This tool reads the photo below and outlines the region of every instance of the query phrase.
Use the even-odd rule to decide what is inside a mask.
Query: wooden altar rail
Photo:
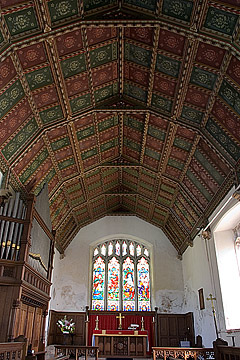
[[[55,358],[57,358],[61,355],[65,356],[69,355],[74,354],[75,358],[75,360],[78,360],[79,357],[84,356],[85,360],[89,359],[88,358],[89,355],[92,359],[94,356],[95,360],[98,360],[98,354],[99,350],[98,346],[90,346],[70,345],[54,345],[55,347]]]
[[[196,359],[206,360],[211,359],[211,360],[215,359],[215,355],[214,350],[213,348],[192,348],[170,347],[154,347],[152,348],[153,352],[153,360],[158,360],[181,359],[188,360],[186,359],[191,359],[198,360]]]
[[[25,359],[26,351],[26,343],[24,342],[10,342],[8,343],[0,343],[0,359],[3,360],[23,360]]]
[[[216,359],[223,360],[240,360],[240,347],[221,346],[219,345],[216,350]]]

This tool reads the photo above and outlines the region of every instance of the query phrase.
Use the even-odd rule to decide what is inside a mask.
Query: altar
[[[154,345],[155,323],[154,312],[116,312],[94,311],[92,310],[88,312],[87,322],[88,326],[88,345],[97,346],[99,347],[99,357],[127,357],[131,358],[140,357],[146,357],[151,356],[151,349]]]
[[[99,347],[99,356],[124,357],[146,357],[147,353],[147,347],[148,335],[147,331],[127,330],[94,330],[93,335],[93,344]]]

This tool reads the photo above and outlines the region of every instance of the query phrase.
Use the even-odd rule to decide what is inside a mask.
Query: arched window
[[[150,290],[150,259],[149,250],[143,245],[133,241],[122,239],[116,239],[100,244],[93,249],[92,285],[91,297],[92,301],[91,306],[92,310],[127,311],[151,311]]]
[[[223,304],[226,327],[227,330],[235,330],[240,328],[240,310],[239,306],[240,292],[240,244],[239,240],[240,232],[240,225],[239,221],[240,217],[240,202],[233,204],[230,208],[220,219],[213,231],[217,258],[220,284]]]

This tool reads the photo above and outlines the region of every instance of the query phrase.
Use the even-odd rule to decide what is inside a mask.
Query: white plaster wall
[[[203,347],[212,347],[212,343],[216,338],[216,333],[212,316],[211,303],[205,299],[212,293],[215,297],[215,292],[213,289],[211,278],[211,269],[209,265],[209,260],[211,259],[211,255],[209,251],[209,243],[206,244],[204,240],[198,235],[194,240],[194,246],[187,249],[183,255],[182,266],[183,264],[184,287],[185,293],[184,304],[183,308],[184,312],[192,311],[194,316],[195,335],[201,335],[203,340]],[[199,299],[198,290],[203,287],[205,305],[205,309],[200,310],[199,303]]]
[[[236,323],[233,318],[239,320],[240,280],[238,263],[233,242],[234,237],[233,232],[234,227],[238,225],[240,221],[240,202],[231,196],[226,199],[226,206],[214,220],[211,227],[218,261],[218,266],[220,277],[221,288],[223,294],[221,298],[224,303],[219,310],[220,316],[219,320],[220,328],[220,336],[225,340],[229,342],[229,345],[232,345],[232,341],[231,336],[234,336],[235,345],[240,347],[240,336],[239,321]],[[228,316],[232,316],[234,323],[230,324],[235,328],[231,331],[229,329]],[[232,194],[236,189],[232,189]]]
[[[81,229],[78,234],[65,251],[65,256],[62,260],[56,250],[52,282],[52,296],[50,308],[54,310],[65,311],[80,311],[84,310],[86,305],[90,305],[90,284],[91,278],[90,274],[91,254],[90,249],[99,242],[112,238],[126,238],[145,242],[148,246],[150,250],[151,260],[154,271],[151,275],[152,277],[152,308],[158,306],[161,312],[178,313],[182,312],[182,307],[184,295],[184,289],[182,267],[182,263],[177,257],[177,252],[165,235],[160,229],[134,216],[128,217],[113,217],[109,216],[101,219]]]
[[[201,335],[203,339],[203,345],[206,347],[212,346],[212,341],[216,340],[216,334],[211,306],[211,302],[205,299],[211,294],[216,298],[214,305],[216,310],[217,326],[219,333],[219,337],[227,341],[231,347],[232,343],[231,335],[234,335],[236,346],[240,346],[240,330],[235,330],[232,332],[227,332],[222,297],[222,290],[220,285],[219,272],[219,265],[221,269],[220,275],[226,276],[226,266],[221,268],[221,260],[219,254],[223,241],[223,237],[226,241],[226,230],[223,234],[226,224],[222,224],[222,220],[229,211],[237,205],[238,201],[231,197],[235,190],[233,187],[222,201],[209,218],[209,222],[212,236],[210,240],[204,240],[199,235],[194,239],[192,248],[188,248],[183,255],[183,270],[185,297],[183,312],[193,311],[195,326],[195,335]],[[240,220],[240,213],[236,214],[236,209],[234,212],[236,218],[231,217],[226,219],[225,223],[227,223],[228,229],[232,229]],[[198,289],[203,288],[205,300],[205,309],[200,311],[199,304]],[[236,281],[234,287],[240,287]],[[231,277],[228,273],[229,281],[231,281]],[[236,290],[234,295],[239,296]],[[235,266],[234,271],[238,272]],[[224,256],[229,256],[226,252]],[[234,303],[239,300],[235,299]],[[223,232],[220,235],[219,231]]]
[[[219,231],[214,234],[215,243],[217,255],[220,280],[221,287],[226,321],[226,327],[229,331],[229,329],[240,329],[240,310],[239,305],[240,301],[240,275],[236,255],[234,244],[234,238],[232,230],[226,230],[224,231]],[[239,286],[236,286],[236,279],[239,285]]]
[[[60,259],[60,254],[56,251],[54,263],[50,309],[62,311],[84,311],[86,305],[90,305],[91,259],[91,249],[99,242],[118,237],[145,242],[150,250],[152,266],[152,308],[158,305],[160,313],[180,313],[193,312],[194,316],[195,335],[202,335],[204,347],[211,347],[216,335],[210,301],[205,300],[211,292],[216,298],[215,304],[217,316],[217,322],[220,337],[227,340],[231,346],[231,339],[226,331],[216,254],[213,236],[210,240],[204,240],[198,235],[193,241],[194,246],[187,249],[183,255],[182,262],[177,257],[177,252],[165,235],[160,229],[136,217],[105,217],[81,229],[78,234],[66,250],[64,259]],[[204,288],[205,310],[200,310],[199,306],[198,289]],[[236,337],[236,345],[240,346],[240,340],[239,333],[234,333]]]

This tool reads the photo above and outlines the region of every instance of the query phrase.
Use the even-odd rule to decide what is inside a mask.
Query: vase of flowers
[[[73,344],[73,335],[75,331],[75,324],[71,318],[71,320],[67,320],[67,318],[65,314],[64,318],[57,321],[57,325],[60,329],[62,333],[64,336],[64,344],[66,344],[67,339],[70,334],[71,336],[71,341]]]

